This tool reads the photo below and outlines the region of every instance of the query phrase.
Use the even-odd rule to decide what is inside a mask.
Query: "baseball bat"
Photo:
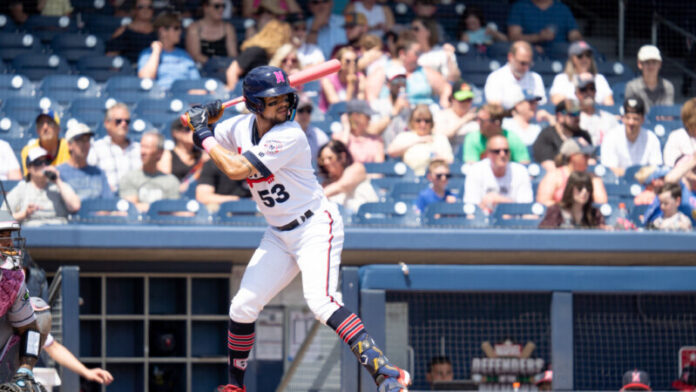
[[[322,63],[311,66],[288,77],[289,83],[292,87],[295,87],[323,77],[336,72],[341,68],[340,60],[334,59]],[[241,96],[224,102],[222,104],[223,110],[237,104],[245,101],[245,97]],[[188,118],[185,112],[180,117],[180,121],[184,126],[188,127]]]

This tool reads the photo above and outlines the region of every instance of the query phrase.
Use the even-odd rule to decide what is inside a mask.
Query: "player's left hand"
[[[193,140],[194,144],[201,149],[203,148],[202,143],[206,138],[214,136],[212,130],[209,129],[208,124],[208,113],[205,107],[199,105],[193,107],[186,112],[186,115],[188,119],[189,128],[194,131]]]
[[[218,99],[212,102],[210,102],[204,105],[207,112],[208,118],[208,124],[213,124],[219,120],[222,116],[224,112],[224,109],[222,105],[222,101]]]

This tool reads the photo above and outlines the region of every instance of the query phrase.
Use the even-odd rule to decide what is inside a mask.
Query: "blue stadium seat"
[[[653,123],[660,121],[668,121],[679,120],[681,115],[681,105],[657,105],[651,107],[647,115],[648,120]],[[659,116],[661,119],[657,120]]]
[[[229,66],[234,59],[230,57],[218,57],[216,56],[209,59],[203,66],[201,70],[201,76],[203,77],[214,78],[220,80],[226,80],[226,71]],[[242,36],[244,34],[242,31]]]
[[[627,81],[622,81],[620,82],[614,83],[611,87],[614,100],[614,102],[618,104],[622,104],[624,102],[625,98],[625,92]]]
[[[33,126],[36,118],[44,109],[55,109],[55,106],[49,98],[45,97],[41,98],[37,97],[16,97],[4,103],[2,111],[7,115],[11,115],[20,125],[24,127]]]
[[[419,195],[422,190],[428,187],[428,182],[413,182],[403,181],[401,182],[395,183],[389,193],[389,199],[396,201],[403,201],[411,204],[417,199]]]
[[[418,223],[412,205],[399,201],[388,201],[386,202],[379,202],[365,203],[360,206],[354,218],[354,222],[359,224],[399,226],[414,225]]]
[[[22,54],[35,54],[42,53],[43,49],[44,49],[39,39],[30,33],[8,32],[0,32],[0,59],[9,63],[16,57]]]
[[[211,217],[206,207],[194,200],[180,199],[175,200],[160,200],[151,204],[146,215],[146,222],[152,224],[211,224]]]
[[[26,22],[24,23],[23,28],[37,36],[44,45],[48,44],[52,40],[54,36],[66,33],[73,33],[78,31],[77,23],[74,17],[62,16],[54,16],[30,15]]]
[[[565,63],[568,58],[568,54],[569,42],[554,42],[544,48],[544,56],[551,60],[556,60],[561,61],[565,67]]]
[[[267,223],[265,219],[258,209],[256,203],[250,199],[239,199],[241,200],[222,203],[214,217],[216,223],[220,223],[246,225],[265,226]]]
[[[390,177],[398,177],[404,179],[413,179],[414,177],[413,171],[405,164],[400,161],[393,160],[379,163],[365,163],[365,167],[368,174],[379,174]]]
[[[339,101],[329,106],[325,114],[328,117],[335,119],[339,119],[341,115],[347,112],[347,102],[343,101]]]
[[[152,124],[161,129],[168,129],[172,121],[189,108],[189,104],[184,100],[177,98],[169,98],[151,99],[144,99],[137,102],[134,112],[138,117],[150,121]]]
[[[103,41],[95,35],[90,34],[86,35],[79,33],[63,33],[54,36],[50,44],[53,52],[65,57],[69,63],[74,64],[80,59],[84,57],[90,57],[104,54],[105,46]]]
[[[21,73],[33,81],[38,81],[51,74],[69,74],[71,70],[69,65],[66,59],[56,54],[23,54],[13,58],[12,67],[16,70],[21,70]]]
[[[40,95],[49,97],[53,102],[58,104],[64,109],[68,107],[75,99],[82,98],[93,98],[99,96],[100,92],[97,83],[92,79],[86,76],[72,75],[47,75],[41,82],[38,88]]]
[[[20,140],[16,142],[23,145],[27,143],[24,137],[25,134],[21,125],[17,121],[12,118],[8,116],[0,116],[0,138],[9,142],[13,140]],[[24,140],[24,143],[20,142]]]
[[[80,121],[85,123],[94,129],[96,129],[99,125],[103,123],[108,104],[107,105],[108,99],[105,97],[95,97],[93,98],[79,98],[73,101],[70,107],[67,115]]]
[[[212,78],[205,78],[194,80],[178,80],[173,83],[170,89],[170,96],[178,98],[188,102],[194,103],[203,104],[216,99],[226,100],[230,97],[225,87],[225,83],[220,80]]]
[[[618,184],[612,183],[604,183],[605,187],[609,200],[622,201],[620,202],[632,201],[636,195],[638,195],[642,190],[640,185],[635,183],[629,183],[623,182]]]
[[[102,41],[106,42],[118,28],[129,23],[130,19],[129,17],[117,17],[109,14],[93,13],[89,13],[82,16],[85,23],[87,31],[97,36],[102,39]]]
[[[400,177],[394,177],[386,176],[388,177],[374,178],[370,180],[371,185],[379,197],[381,201],[386,201],[390,196],[391,192],[395,185],[395,184],[407,181],[412,182],[418,182],[418,180],[413,178],[409,179],[404,179]]]
[[[602,62],[596,62],[598,70],[598,73],[602,74],[608,81],[610,86],[620,82],[624,82],[629,81],[634,77],[634,73],[630,66],[626,63],[607,61]]]
[[[83,14],[96,13],[107,15],[111,15],[115,12],[109,1],[99,0],[71,0],[71,4],[76,11]]]
[[[592,165],[588,166],[588,171],[601,178],[604,183],[607,184],[611,183],[614,184],[619,184],[619,179],[616,175],[611,169],[600,164],[596,165]]]
[[[539,58],[534,60],[534,64],[532,70],[538,73],[542,78],[545,86],[550,87],[556,75],[563,72],[564,66],[564,62],[560,60],[556,59],[546,58]],[[554,113],[552,110],[550,113]]]
[[[164,93],[152,79],[141,79],[136,76],[115,76],[108,79],[104,87],[104,91],[106,95],[126,104],[133,108],[138,101],[149,98],[160,98],[164,97]]]
[[[394,16],[395,23],[401,25],[409,25],[416,16],[412,8],[407,5],[407,4],[395,2],[388,2],[386,5],[390,7]]]
[[[475,227],[479,228],[488,226],[487,218],[483,211],[477,205],[459,202],[455,203],[438,202],[428,205],[422,215],[423,225],[442,226],[452,226]]]
[[[546,173],[546,170],[540,165],[536,163],[531,163],[527,165],[526,164],[527,171],[533,183],[538,183],[542,180]]]
[[[539,203],[502,203],[497,205],[491,216],[492,225],[496,227],[505,228],[537,228],[543,218],[545,211],[545,207]]]
[[[76,68],[81,75],[89,76],[101,84],[105,82],[110,78],[116,76],[135,76],[135,71],[131,63],[127,58],[120,56],[88,56],[79,59],[76,65]]]
[[[639,182],[635,179],[635,175],[643,166],[641,165],[634,165],[625,169],[624,175],[620,178],[620,182],[630,184],[634,184]]]
[[[485,84],[487,78],[490,73],[498,69],[501,66],[505,64],[499,60],[483,57],[473,57],[459,58],[463,56],[458,55],[457,61],[461,73],[466,80],[477,87],[482,88]]]
[[[135,205],[123,199],[112,198],[114,199],[99,199],[83,200],[79,211],[70,220],[71,223],[87,224],[135,224],[140,223],[141,219],[140,215]]]
[[[17,26],[12,19],[12,18],[6,15],[0,15],[0,31],[7,32],[13,32],[17,31]]]
[[[32,83],[26,76],[19,74],[0,74],[0,101],[4,101],[11,97],[20,96],[34,96],[34,89]]]
[[[506,61],[507,55],[509,51],[511,43],[507,42],[494,42],[492,45],[488,45],[486,53],[487,57],[497,59],[500,61]]]
[[[631,208],[629,214],[629,218],[637,227],[641,228],[645,227],[644,219],[644,215],[650,205],[636,205]]]

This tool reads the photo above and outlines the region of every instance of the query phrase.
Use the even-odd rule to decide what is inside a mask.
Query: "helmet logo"
[[[285,79],[282,71],[275,71],[273,72],[276,78],[276,83],[284,83],[285,81]]]

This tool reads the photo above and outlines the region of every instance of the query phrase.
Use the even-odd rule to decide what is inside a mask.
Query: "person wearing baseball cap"
[[[311,117],[314,110],[314,105],[311,99],[304,93],[298,94],[299,100],[296,112],[296,116],[295,120],[300,126],[306,134],[310,147],[313,165],[316,166],[316,162],[319,148],[330,141],[326,131],[322,130],[315,126],[311,125]]]
[[[23,166],[23,175],[29,174],[25,163],[27,158],[28,151],[35,147],[42,147],[47,153],[50,165],[55,166],[65,162],[69,159],[69,150],[66,141],[59,137],[60,129],[60,119],[56,113],[52,110],[44,110],[37,115],[35,122],[38,138],[31,141],[21,150],[21,159]]]
[[[514,133],[528,146],[532,145],[541,131],[541,127],[537,124],[531,122],[536,119],[538,102],[543,98],[529,91],[519,89],[515,89],[510,93],[511,101],[516,102],[511,107],[507,108],[510,113],[510,117],[505,117],[502,123],[502,128]],[[549,117],[552,117],[546,111],[542,111]]]
[[[564,141],[570,138],[579,137],[584,139],[588,144],[592,144],[592,139],[588,132],[587,132],[580,127],[580,109],[576,101],[572,100],[563,100],[555,107],[555,119],[552,124],[542,130],[539,134],[533,144],[533,154],[535,161],[540,163],[548,172],[556,169],[555,160]]]
[[[627,168],[634,165],[648,165],[661,166],[663,162],[661,148],[659,140],[655,134],[641,127],[644,122],[646,109],[642,99],[636,97],[626,98],[623,107],[623,124],[608,133],[602,143],[601,156],[601,163],[614,171],[617,176],[622,176]]]
[[[371,116],[376,113],[365,100],[354,99],[347,102],[346,107],[347,120],[342,122],[342,130],[332,135],[333,139],[339,140],[345,144],[353,157],[354,161],[363,163],[372,162],[383,162],[385,157],[384,152],[384,142],[380,135],[373,135],[368,132],[370,125]]]
[[[300,65],[301,68],[316,64],[322,63],[326,61],[324,55],[318,46],[307,42],[307,20],[302,13],[287,14],[285,22],[290,24],[292,30],[291,35],[290,43],[295,47]]]
[[[575,88],[575,98],[579,103],[581,111],[580,116],[580,127],[588,132],[592,137],[592,143],[595,145],[600,145],[605,135],[612,129],[618,126],[618,121],[613,114],[604,110],[597,108],[595,98],[597,89],[594,75],[589,72],[584,72],[574,76],[573,81]]]
[[[473,102],[475,94],[470,84],[462,80],[454,84],[451,99],[451,107],[440,111],[435,114],[435,124],[433,134],[443,134],[448,138],[455,151],[461,151],[461,147],[467,134],[478,129],[478,125],[476,122],[476,111],[473,107]]]
[[[602,105],[611,106],[615,104],[612,90],[607,80],[603,75],[598,73],[596,63],[593,56],[594,50],[586,41],[578,41],[573,43],[569,46],[568,53],[568,59],[566,63],[564,71],[556,75],[554,79],[549,93],[554,104],[558,104],[562,99],[575,99],[576,88],[574,84],[574,79],[576,75],[588,72],[593,75],[596,89],[595,98],[595,102]]]
[[[59,172],[55,167],[50,165],[50,157],[47,151],[41,147],[36,146],[28,150],[23,162],[28,171],[26,179],[17,184],[7,195],[7,201],[11,212],[16,220],[24,225],[36,226],[46,224],[60,224],[67,223],[67,214],[76,212],[80,209],[81,203],[79,198],[71,186],[62,180]]]
[[[72,187],[82,201],[97,198],[109,199],[114,197],[105,173],[99,167],[86,164],[91,145],[91,140],[94,135],[94,133],[86,124],[75,122],[69,124],[65,137],[68,143],[68,147],[70,151],[70,159],[57,167],[64,181]]]
[[[622,379],[622,387],[620,392],[629,391],[652,391],[650,384],[650,379],[648,373],[644,371],[635,369],[630,371],[625,372]]]
[[[634,79],[627,83],[625,93],[625,97],[638,97],[642,99],[646,107],[646,111],[649,111],[650,107],[657,105],[674,105],[674,85],[669,81],[659,76],[659,72],[661,68],[662,60],[660,51],[655,45],[644,45],[640,49],[637,55],[637,65],[642,75]]]

